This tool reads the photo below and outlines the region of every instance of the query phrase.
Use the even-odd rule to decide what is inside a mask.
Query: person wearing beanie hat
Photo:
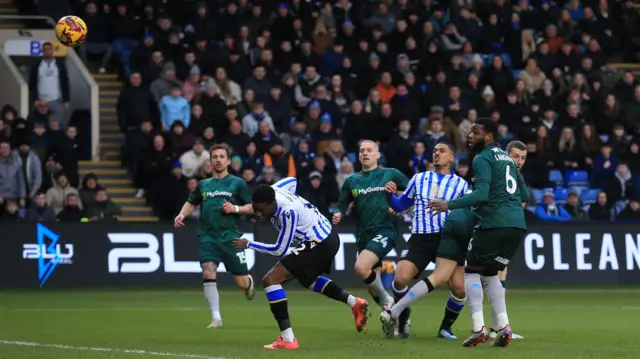
[[[160,102],[164,96],[170,95],[172,87],[175,86],[182,87],[183,83],[176,78],[176,68],[173,62],[167,62],[162,69],[161,77],[152,82],[150,86],[150,90],[156,100],[156,101]]]

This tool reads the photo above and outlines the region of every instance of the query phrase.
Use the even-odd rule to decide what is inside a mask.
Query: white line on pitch
[[[219,357],[213,357],[205,355],[182,353],[161,352],[135,349],[104,348],[96,347],[77,346],[57,344],[48,344],[33,342],[0,340],[0,345],[9,345],[27,347],[32,347],[49,348],[70,350],[77,351],[107,352],[118,353],[122,353],[136,355],[159,356],[164,357],[177,357],[186,358],[209,359],[229,359],[231,358]]]

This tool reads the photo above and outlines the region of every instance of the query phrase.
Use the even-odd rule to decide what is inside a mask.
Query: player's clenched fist
[[[341,213],[335,213],[332,218],[332,224],[336,225],[340,223],[342,215]]]
[[[390,181],[386,183],[384,187],[385,191],[389,193],[396,193],[397,191],[397,186],[395,182]]]
[[[179,228],[184,226],[184,215],[180,214],[174,219],[174,226],[175,228]]]
[[[235,209],[235,205],[225,200],[222,207],[224,213],[227,214],[231,214],[236,212]]]

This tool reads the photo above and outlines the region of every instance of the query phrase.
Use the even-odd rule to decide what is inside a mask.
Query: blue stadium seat
[[[588,186],[590,181],[589,180],[589,176],[586,171],[578,170],[569,170],[565,172],[565,177],[567,182],[567,186]]]
[[[428,87],[428,85],[426,84],[420,84],[419,87],[423,94],[424,93],[425,93]]]
[[[503,60],[504,65],[507,67],[511,67],[512,63],[512,62],[511,58],[509,54],[505,52],[504,52],[500,54],[500,55]]]
[[[351,153],[347,153],[347,156],[349,160],[353,163],[355,163],[357,159],[356,153],[350,152]]]
[[[568,195],[569,190],[565,188],[558,188],[560,187],[556,188],[554,192],[555,196],[555,202],[558,204],[563,204],[567,203]]]
[[[512,70],[512,72],[514,79],[516,79],[517,80],[519,76],[519,73],[523,70]]]
[[[627,203],[626,201],[616,201],[614,205],[615,209],[615,214],[617,215],[621,213],[624,209],[626,207]]]
[[[467,159],[467,154],[465,153],[456,153],[455,155],[456,161],[461,161],[459,160]]]
[[[562,186],[564,184],[564,180],[562,172],[559,170],[551,170],[549,173],[549,181],[554,183],[558,186]]]
[[[587,186],[571,186],[570,189],[570,191],[574,191],[579,196],[582,192],[584,190],[590,188]]]
[[[607,135],[599,135],[601,141],[604,143],[608,142],[609,136]]]
[[[583,204],[591,204],[596,202],[598,194],[600,191],[600,189],[586,189],[581,192],[580,197],[582,201]]]
[[[544,191],[540,189],[531,189],[530,191],[536,203],[537,204],[542,202]]]

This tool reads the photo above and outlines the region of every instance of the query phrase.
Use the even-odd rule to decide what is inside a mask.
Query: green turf
[[[510,290],[508,294],[509,312],[514,331],[527,337],[522,341],[513,341],[508,349],[493,348],[488,345],[471,349],[461,347],[462,341],[446,341],[435,338],[447,293],[441,291],[414,306],[412,336],[407,340],[387,340],[383,338],[377,318],[378,311],[374,309],[368,333],[360,334],[355,331],[351,314],[346,306],[313,293],[290,291],[289,298],[292,325],[302,347],[297,351],[272,352],[261,348],[279,334],[263,294],[259,292],[253,302],[248,302],[238,292],[223,292],[220,297],[225,328],[218,330],[204,330],[211,317],[200,292],[182,291],[24,292],[0,293],[0,341],[21,341],[70,346],[65,348],[0,344],[0,359],[61,358],[162,358],[157,355],[116,352],[81,351],[70,347],[95,347],[117,349],[132,349],[169,353],[245,359],[276,358],[330,359],[349,358],[462,358],[466,357],[483,358],[590,358],[607,359],[640,357],[640,348],[636,336],[640,315],[640,292],[632,290],[620,291],[542,291]],[[469,313],[465,308],[455,328],[461,338],[469,332]],[[486,310],[485,315],[490,326],[490,312]]]

